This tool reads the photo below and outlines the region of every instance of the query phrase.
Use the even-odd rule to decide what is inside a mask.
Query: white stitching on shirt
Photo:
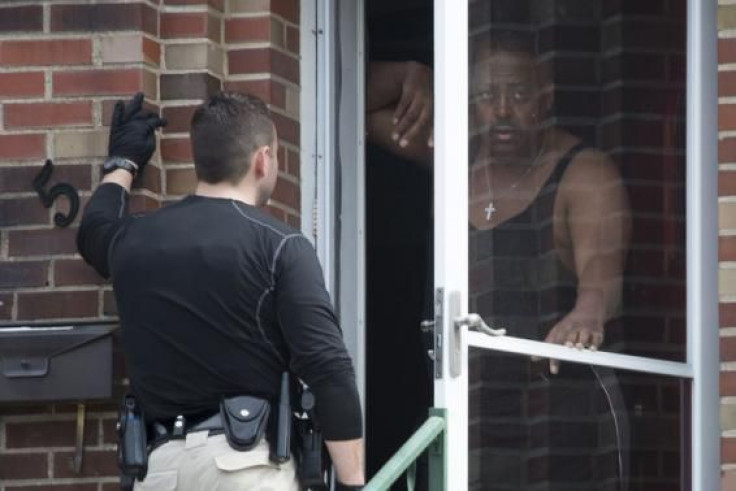
[[[273,291],[273,287],[269,286],[270,287],[266,288],[259,299],[256,311],[256,316],[257,326],[263,338],[267,344],[272,350],[278,359],[280,363],[285,365],[285,361],[276,347],[266,335],[262,327],[260,313],[263,302],[270,292]]]
[[[276,347],[266,335],[261,323],[261,309],[264,301],[268,294],[275,290],[275,269],[276,261],[286,241],[294,237],[300,237],[302,234],[286,234],[267,224],[246,214],[235,201],[231,201],[232,205],[241,216],[250,221],[266,228],[272,231],[282,237],[282,241],[278,245],[271,262],[270,271],[271,276],[269,285],[260,296],[256,311],[256,320],[258,329],[266,343],[278,358],[279,362],[285,365],[285,361]]]
[[[118,214],[118,218],[122,218],[124,212],[125,204],[125,196],[126,192],[125,188],[121,188],[121,199],[120,208]]]
[[[232,205],[238,212],[241,215],[248,220],[263,226],[271,230],[279,235],[279,236],[284,237],[286,234],[273,227],[246,214],[238,205],[235,201],[231,201]]]
[[[281,241],[276,250],[272,259],[271,267],[270,268],[272,285],[275,286],[275,272],[276,262],[285,244],[289,239],[297,237],[302,237],[302,234],[291,234],[283,237],[282,241]]]

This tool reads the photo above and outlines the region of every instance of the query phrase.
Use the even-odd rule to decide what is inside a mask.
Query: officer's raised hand
[[[109,171],[111,167],[125,167],[123,160],[127,160],[135,164],[133,175],[140,174],[154,152],[156,144],[155,135],[155,129],[166,125],[166,120],[154,113],[142,108],[144,96],[140,91],[130,100],[126,103],[121,100],[116,103],[111,121],[108,151],[108,160],[105,164],[105,172]]]

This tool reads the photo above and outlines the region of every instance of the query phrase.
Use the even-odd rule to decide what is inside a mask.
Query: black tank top
[[[578,144],[568,151],[560,160],[537,196],[523,212],[492,229],[480,230],[470,227],[469,236],[469,282],[470,300],[469,311],[479,313],[490,327],[506,328],[509,335],[538,340],[544,339],[550,327],[571,310],[575,303],[577,282],[575,274],[561,262],[554,241],[554,207],[560,182],[569,164],[586,145]]]

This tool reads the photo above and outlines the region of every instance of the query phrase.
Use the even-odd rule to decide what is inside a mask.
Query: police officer
[[[105,176],[86,207],[76,242],[83,258],[105,277],[111,277],[120,318],[123,351],[132,389],[148,421],[170,429],[175,420],[184,421],[184,437],[170,440],[151,451],[146,478],[135,483],[136,489],[208,490],[213,489],[298,489],[293,460],[278,465],[270,460],[266,441],[246,452],[231,449],[224,435],[209,431],[187,431],[216,413],[221,399],[239,395],[254,395],[277,401],[281,374],[288,370],[306,382],[316,397],[316,412],[337,475],[338,489],[361,489],[364,480],[361,412],[352,363],[347,353],[323,281],[321,269],[312,245],[302,234],[258,209],[267,202],[277,182],[279,143],[267,106],[257,97],[231,92],[217,93],[196,109],[191,122],[191,142],[198,184],[194,194],[148,214],[130,215],[126,212],[132,180],[142,173],[155,148],[155,131],[166,122],[142,108],[143,94],[139,94],[126,104],[120,101],[115,107],[110,130],[109,155],[101,170]]]

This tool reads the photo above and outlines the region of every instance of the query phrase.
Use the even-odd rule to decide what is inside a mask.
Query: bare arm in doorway
[[[432,159],[433,133],[433,93],[432,86],[433,72],[428,66],[413,61],[405,62],[371,62],[368,68],[366,118],[366,124],[369,139],[374,143],[400,156],[419,163],[430,163]]]

